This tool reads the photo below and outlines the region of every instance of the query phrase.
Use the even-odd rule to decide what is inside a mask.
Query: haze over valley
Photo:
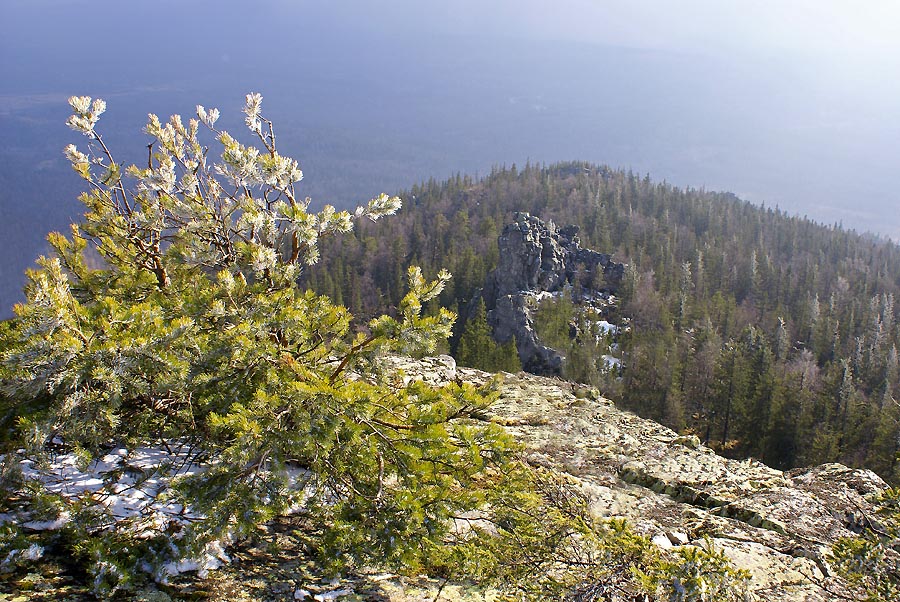
[[[64,125],[68,95],[86,94],[109,101],[100,127],[121,158],[141,163],[147,139],[138,132],[149,109],[163,117],[173,113],[192,114],[195,103],[222,108],[226,128],[240,135],[239,109],[248,91],[262,92],[267,113],[278,126],[280,148],[299,159],[305,173],[304,192],[317,202],[345,206],[431,178],[442,179],[457,172],[482,176],[498,165],[583,160],[621,167],[681,186],[731,191],[742,198],[819,220],[900,239],[896,176],[900,171],[900,94],[894,73],[899,59],[894,9],[842,9],[840,3],[740,3],[687,2],[675,9],[658,2],[615,3],[562,2],[549,11],[539,2],[452,2],[429,8],[414,2],[259,2],[250,6],[229,2],[157,2],[125,7],[120,3],[70,0],[6,1],[0,31],[0,206],[0,313],[5,316],[20,298],[24,269],[43,251],[46,232],[64,228],[82,212],[76,197],[83,183],[71,171],[60,150],[67,144],[84,142]]]

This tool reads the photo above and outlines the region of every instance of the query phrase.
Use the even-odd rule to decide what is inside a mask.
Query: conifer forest
[[[405,205],[396,219],[368,225],[326,244],[321,262],[305,275],[309,286],[347,305],[355,316],[366,316],[389,310],[402,296],[406,265],[421,265],[428,275],[446,267],[455,276],[436,302],[466,315],[466,307],[497,261],[497,236],[515,211],[526,211],[561,225],[577,224],[583,245],[609,254],[630,265],[617,310],[632,326],[620,336],[621,371],[598,370],[591,354],[570,354],[565,373],[598,388],[622,406],[680,431],[695,433],[705,444],[730,457],[753,457],[780,469],[834,461],[872,469],[890,482],[898,483],[897,451],[900,432],[898,326],[895,314],[900,280],[900,247],[880,238],[744,202],[730,194],[678,188],[635,173],[582,163],[566,163],[547,166],[501,167],[480,180],[460,175],[443,182],[431,180],[402,193]],[[460,319],[449,350],[466,360],[466,327]]]

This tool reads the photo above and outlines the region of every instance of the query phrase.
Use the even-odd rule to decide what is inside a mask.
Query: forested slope
[[[526,211],[559,224],[578,224],[583,246],[610,253],[631,266],[619,309],[633,319],[632,328],[620,341],[624,368],[621,379],[598,374],[595,384],[624,406],[680,430],[691,430],[729,456],[754,456],[778,468],[837,461],[870,468],[898,483],[898,348],[900,329],[894,316],[900,283],[900,247],[887,241],[743,202],[734,195],[673,187],[630,172],[579,163],[496,169],[481,181],[460,175],[445,182],[428,181],[402,194],[406,205],[397,219],[367,225],[322,249],[322,261],[306,274],[308,285],[346,304],[357,316],[371,315],[398,304],[406,266],[415,263],[431,273],[446,267],[455,277],[440,298],[442,305],[458,309],[468,301],[497,261],[497,235],[515,211]]]

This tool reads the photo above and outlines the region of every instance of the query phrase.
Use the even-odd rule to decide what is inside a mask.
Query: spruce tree
[[[487,321],[486,312],[483,300],[479,298],[475,312],[466,322],[457,346],[456,359],[462,365],[492,372],[502,371],[514,373],[521,370],[521,365],[516,347],[515,339],[499,345],[493,338],[491,328]]]

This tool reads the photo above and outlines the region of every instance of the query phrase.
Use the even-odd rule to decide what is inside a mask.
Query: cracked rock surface
[[[526,446],[528,461],[574,476],[590,499],[591,511],[602,518],[623,517],[662,548],[683,545],[710,537],[738,567],[751,571],[753,596],[761,600],[831,601],[848,591],[828,565],[827,556],[836,539],[856,535],[864,516],[875,512],[870,497],[887,488],[885,481],[870,471],[833,464],[782,472],[753,460],[738,461],[720,457],[693,437],[684,437],[663,426],[616,408],[612,402],[584,391],[583,387],[549,378],[522,373],[504,375],[501,398],[489,409],[490,419],[502,425]],[[408,374],[422,373],[477,383],[485,382],[492,375],[468,368],[452,368],[452,358],[441,356],[402,366]]]

